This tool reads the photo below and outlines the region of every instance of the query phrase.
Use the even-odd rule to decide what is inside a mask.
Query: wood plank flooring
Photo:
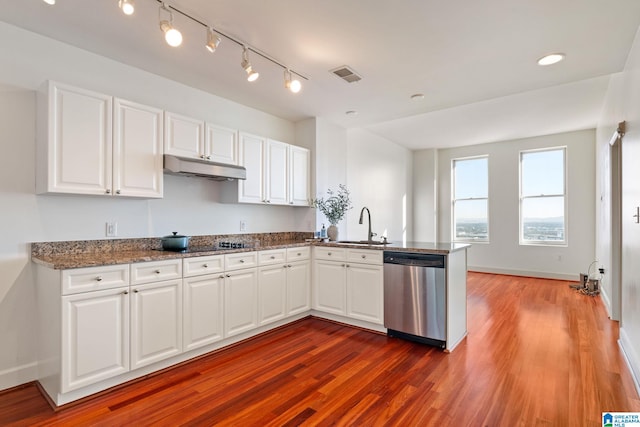
[[[640,411],[640,401],[617,345],[617,323],[609,320],[601,301],[569,289],[567,282],[476,273],[468,274],[468,338],[449,355],[437,349],[312,318],[294,324],[61,411],[53,412],[33,384],[0,394],[0,425],[6,425],[191,426],[271,426],[388,425],[411,426],[600,426],[602,411]]]

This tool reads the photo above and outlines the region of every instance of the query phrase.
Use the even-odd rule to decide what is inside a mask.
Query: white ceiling
[[[248,83],[240,66],[242,48],[225,38],[214,55],[204,50],[205,28],[176,13],[174,23],[183,32],[184,42],[178,49],[165,45],[158,24],[159,3],[155,0],[136,0],[136,13],[129,18],[120,12],[117,0],[57,0],[56,6],[49,6],[41,0],[0,0],[1,20],[294,121],[316,115],[344,127],[362,127],[412,149],[473,144],[596,127],[610,74],[622,71],[640,20],[640,2],[636,0],[425,0],[175,0],[167,2],[219,30],[233,36],[309,78],[300,94],[291,94],[283,88],[283,69],[252,53],[249,58],[261,75],[259,81]],[[347,64],[364,77],[360,82],[348,84],[328,71]],[[539,67],[535,60],[551,52],[565,52],[566,60],[553,66]],[[413,93],[423,93],[425,98],[417,102],[409,98]],[[356,110],[358,115],[346,116],[347,110]]]

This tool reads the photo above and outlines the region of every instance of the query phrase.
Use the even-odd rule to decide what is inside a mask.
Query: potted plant
[[[330,189],[327,190],[328,198],[323,197],[313,200],[313,206],[320,210],[331,224],[327,230],[327,234],[330,240],[333,241],[337,240],[338,232],[337,224],[344,218],[348,210],[352,208],[352,204],[350,198],[350,194],[345,185],[340,184],[337,193]]]

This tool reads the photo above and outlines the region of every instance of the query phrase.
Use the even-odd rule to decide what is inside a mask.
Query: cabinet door
[[[139,368],[181,353],[182,349],[182,279],[132,286],[131,299],[131,369]]]
[[[239,270],[225,275],[225,287],[224,291],[225,309],[225,337],[236,335],[249,330],[254,329],[257,325],[257,301],[258,297],[257,276],[257,271],[254,267],[253,269]]]
[[[262,325],[284,318],[286,314],[287,272],[287,268],[282,264],[277,266],[261,267],[258,271],[258,323]]]
[[[44,165],[47,177],[43,180],[39,177],[39,184],[38,192],[48,192],[86,194],[105,194],[111,192],[112,184],[112,98],[109,96],[56,83],[50,82],[48,91],[48,125],[46,141],[39,141],[47,158]]]
[[[345,264],[340,262],[334,262],[319,260],[315,264],[314,297],[314,308],[320,311],[337,314],[344,315],[346,312],[345,302],[346,298],[346,285]]]
[[[347,264],[347,316],[357,319],[363,320],[382,325],[383,323],[383,267],[379,265],[351,264]]]
[[[61,392],[65,393],[124,373],[129,370],[129,302],[128,287],[85,293],[62,297],[62,353]]]
[[[178,156],[190,158],[204,158],[204,122],[188,117],[169,112],[165,112],[164,154],[168,154]]]
[[[303,261],[287,265],[287,304],[286,311],[287,315],[292,315],[304,312],[310,309],[310,261]]]
[[[206,123],[205,155],[206,159],[220,163],[236,165],[238,164],[238,155],[237,132],[236,130],[213,125]]]
[[[240,133],[239,154],[239,164],[246,168],[246,180],[238,180],[238,202],[245,203],[265,203],[264,190],[264,148],[265,142],[264,138],[247,134]]]
[[[289,205],[309,206],[310,202],[310,151],[304,148],[293,146],[289,146]]]
[[[115,98],[114,103],[113,172],[114,178],[112,191],[117,195],[139,197],[158,198],[163,196],[163,165],[162,150],[163,144],[162,111],[158,109]]]
[[[213,343],[223,338],[223,306],[224,274],[213,274],[203,276],[184,279],[183,285],[184,297],[183,313],[184,317],[183,350],[187,351]]]
[[[281,205],[288,204],[289,200],[288,191],[288,144],[272,140],[268,140],[266,146],[265,187],[265,198],[267,203]]]

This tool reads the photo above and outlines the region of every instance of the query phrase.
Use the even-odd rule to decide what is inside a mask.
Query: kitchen
[[[6,241],[2,248],[2,286],[0,295],[1,339],[6,346],[0,357],[0,370],[3,374],[2,389],[34,379],[34,306],[33,272],[30,267],[28,243],[34,241],[104,239],[104,222],[118,222],[118,237],[161,236],[175,230],[192,235],[237,233],[240,220],[246,221],[247,232],[313,231],[325,221],[311,209],[222,203],[221,185],[203,180],[164,175],[164,198],[152,200],[90,198],[79,196],[35,196],[34,174],[36,103],[34,90],[48,79],[57,80],[210,121],[229,127],[306,147],[312,151],[312,185],[320,196],[324,190],[346,182],[353,194],[356,207],[340,225],[340,234],[357,240],[366,236],[366,227],[358,224],[358,209],[366,205],[372,210],[374,231],[385,234],[393,241],[409,236],[426,241],[448,235],[448,210],[440,206],[440,221],[415,221],[434,208],[423,202],[433,200],[433,191],[420,183],[433,168],[422,167],[427,162],[438,163],[440,192],[449,192],[446,167],[450,158],[474,155],[482,148],[458,148],[439,158],[432,149],[414,152],[364,128],[345,128],[319,117],[293,122],[112,60],[3,23],[1,27],[3,52],[0,80],[10,87],[3,88],[3,148],[8,155],[2,158],[2,202]],[[552,272],[564,279],[587,268],[585,264],[609,252],[595,247],[593,233],[579,231],[595,229],[595,210],[583,206],[596,206],[596,189],[588,185],[576,186],[575,182],[597,184],[595,172],[578,165],[595,164],[606,144],[619,117],[607,117],[606,123],[595,130],[558,131],[549,136],[532,135],[534,139],[502,138],[516,143],[509,152],[540,146],[577,145],[584,139],[595,141],[579,158],[569,156],[569,170],[576,174],[568,185],[586,193],[573,196],[569,224],[577,230],[571,233],[571,248],[558,249],[545,260],[537,249],[517,256],[510,247],[503,247],[499,255],[490,259],[485,247],[478,248],[478,258],[470,258],[470,267],[490,266],[494,271],[539,271],[552,260]],[[509,156],[496,142],[493,147],[498,155]],[[609,79],[596,79],[595,84],[607,87]],[[527,259],[539,260],[540,265],[531,265]],[[122,19],[116,8],[113,19]],[[612,115],[620,112],[611,106]],[[502,194],[499,187],[492,194]]]

